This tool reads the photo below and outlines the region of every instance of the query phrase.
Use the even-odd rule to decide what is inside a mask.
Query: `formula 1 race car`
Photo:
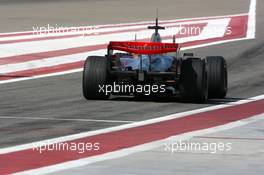
[[[210,56],[202,58],[195,57],[193,53],[186,53],[180,54],[180,48],[178,43],[162,43],[158,30],[165,28],[158,25],[158,19],[156,19],[156,25],[147,27],[155,30],[150,42],[140,42],[136,41],[125,42],[111,41],[108,46],[108,50],[106,56],[90,56],[85,60],[83,75],[83,94],[86,99],[108,99],[110,94],[143,96],[148,95],[159,95],[180,96],[183,101],[190,102],[196,102],[201,103],[206,102],[208,98],[225,98],[227,91],[227,68],[225,59],[221,56]]]

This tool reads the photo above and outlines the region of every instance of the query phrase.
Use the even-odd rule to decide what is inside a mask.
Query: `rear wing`
[[[178,46],[178,44],[174,43],[167,43],[149,42],[125,42],[111,41],[108,46],[108,50],[115,50],[124,51],[129,53],[142,54],[159,54],[173,52],[177,52]]]

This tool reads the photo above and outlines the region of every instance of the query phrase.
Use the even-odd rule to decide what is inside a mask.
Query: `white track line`
[[[79,68],[75,69],[71,69],[73,70],[59,72],[53,73],[42,75],[40,75],[28,77],[13,79],[0,81],[0,84],[4,84],[16,82],[28,80],[31,80],[36,79],[49,77],[56,76],[64,75],[69,74],[80,72],[84,71],[83,70],[83,68]]]
[[[52,118],[36,117],[22,117],[6,116],[0,116],[0,119],[15,119],[26,120],[24,119],[31,120],[41,120],[58,121],[65,121],[82,122],[96,122],[113,123],[132,123],[136,121],[119,120],[108,120],[92,119],[78,118],[74,119],[70,118],[72,119],[64,118]]]
[[[256,24],[256,10],[257,0],[251,0],[249,10],[248,26],[247,34],[247,38],[253,39],[255,38]]]
[[[9,64],[5,65],[0,65],[0,74],[4,75],[5,74],[20,71],[35,69],[46,67],[49,67],[64,64],[72,63],[80,61],[84,61],[87,57],[87,55],[99,55],[103,56],[106,52],[105,48],[104,50],[91,51],[87,52],[69,55],[55,57],[47,58],[36,60],[29,61],[18,63]]]

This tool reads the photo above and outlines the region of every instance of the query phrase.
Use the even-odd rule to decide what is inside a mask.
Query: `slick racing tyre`
[[[225,95],[226,97],[228,87],[227,68],[225,59],[221,56],[211,56],[206,58],[208,66],[208,83],[209,85],[208,90],[208,94],[209,98],[225,98]]]
[[[108,98],[110,94],[107,94],[100,89],[100,87],[104,87],[107,83],[107,60],[105,57],[97,56],[91,56],[86,59],[84,66],[83,75],[83,81],[82,85],[83,89],[83,95],[87,100],[94,99],[103,100]]]
[[[186,102],[203,103],[207,101],[208,97],[208,85],[207,72],[207,68],[206,61],[202,59],[198,58],[190,58],[183,60],[181,66],[180,89],[180,93],[183,101]]]

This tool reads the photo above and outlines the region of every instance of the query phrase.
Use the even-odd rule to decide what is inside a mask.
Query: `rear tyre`
[[[188,102],[203,103],[207,101],[208,97],[208,85],[207,72],[207,68],[206,61],[202,59],[198,58],[189,58],[187,59],[182,61],[181,69],[180,88],[180,93],[183,101]]]
[[[221,56],[209,56],[211,57],[206,57],[206,58],[208,65],[208,82],[209,80],[208,94],[209,98],[225,98],[225,95],[226,97],[228,87],[227,68],[225,59]]]
[[[100,87],[106,86],[107,82],[107,61],[106,57],[95,56],[91,56],[86,59],[84,66],[83,75],[83,95],[87,100],[94,99],[103,100],[108,98],[110,94],[105,94]]]

